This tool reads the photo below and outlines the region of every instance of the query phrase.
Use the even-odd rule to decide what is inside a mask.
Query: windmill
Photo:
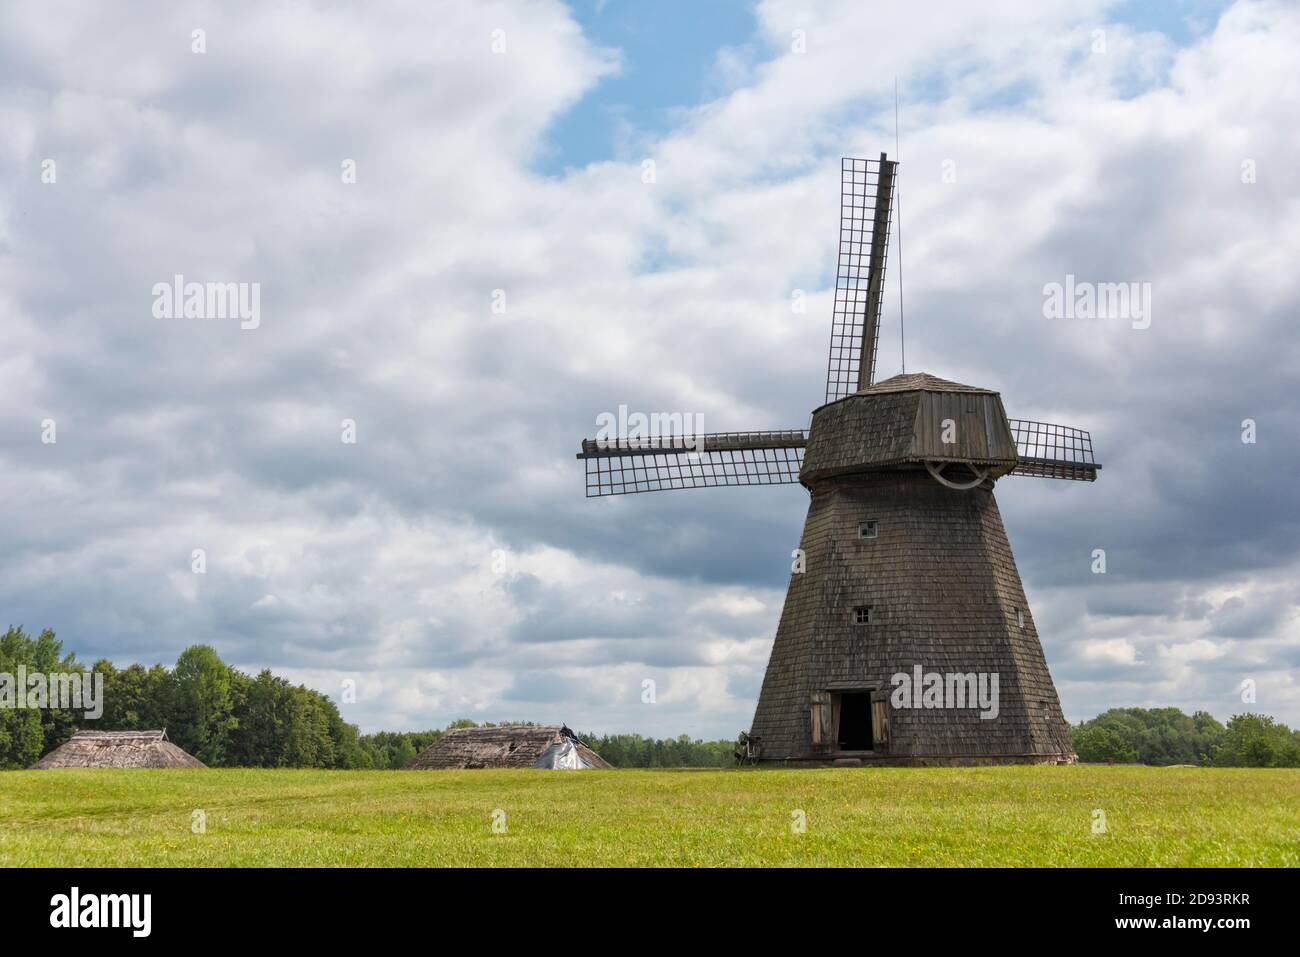
[[[874,381],[885,267],[897,166],[882,153],[879,160],[842,159],[840,238],[825,403],[813,411],[808,430],[616,437],[582,442],[588,497],[697,487],[802,483],[811,495],[808,514],[746,747],[746,756],[759,761],[864,764],[1062,763],[1077,760],[992,490],[998,478],[1014,475],[1093,482],[1098,472],[1089,434],[1080,429],[1007,417],[999,393],[917,372]]]

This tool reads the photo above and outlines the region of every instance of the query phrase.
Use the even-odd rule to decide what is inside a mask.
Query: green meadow
[[[920,769],[516,771],[94,770],[0,772],[0,866],[1295,866],[1300,865],[1300,770],[1077,766]]]

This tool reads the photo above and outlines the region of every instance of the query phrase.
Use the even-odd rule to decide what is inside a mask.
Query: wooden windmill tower
[[[749,737],[752,754],[760,761],[916,764],[1073,762],[1069,735],[992,490],[997,479],[1009,475],[1094,481],[1099,470],[1087,431],[1007,417],[998,393],[918,373],[873,381],[896,165],[883,154],[878,161],[843,159],[840,245],[825,404],[813,411],[810,429],[679,436],[628,436],[582,442],[588,496],[727,485],[802,483],[812,496],[801,542],[802,567],[793,572]]]

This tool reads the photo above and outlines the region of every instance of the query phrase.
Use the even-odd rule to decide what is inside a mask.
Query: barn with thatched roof
[[[411,770],[505,768],[572,769],[604,769],[612,766],[579,740],[567,726],[546,725],[542,726],[513,726],[458,729],[446,732],[435,743],[415,757],[405,768]]]
[[[46,755],[33,765],[33,769],[84,768],[206,768],[204,764],[168,740],[165,729],[148,731],[78,731],[66,742]]]

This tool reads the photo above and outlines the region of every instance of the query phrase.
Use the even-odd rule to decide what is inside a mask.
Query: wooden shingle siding
[[[1074,760],[1068,733],[992,491],[987,486],[959,492],[937,484],[923,471],[895,469],[816,482],[801,543],[806,556],[806,571],[793,574],[750,732],[762,741],[763,761],[828,760],[826,748],[813,748],[811,723],[815,696],[831,688],[880,689],[872,708],[878,743],[875,755],[864,760],[903,763],[966,763]],[[981,719],[978,709],[896,709],[888,701],[895,672],[911,673],[917,663],[927,672],[999,674],[999,714],[995,720]],[[872,624],[854,627],[851,616],[853,606],[872,604]],[[859,521],[878,519],[878,538],[864,541],[856,536]],[[1025,609],[1025,627],[1016,627],[1015,608]]]

